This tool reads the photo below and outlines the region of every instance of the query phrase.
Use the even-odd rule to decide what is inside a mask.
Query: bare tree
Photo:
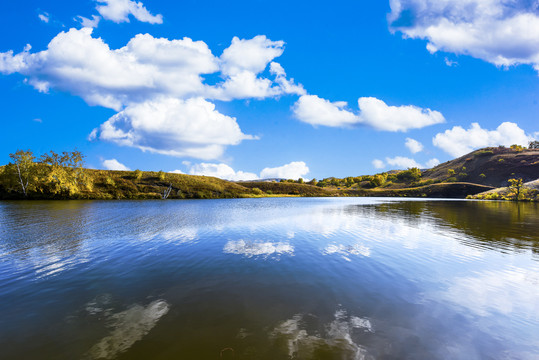
[[[27,197],[27,192],[30,179],[35,165],[34,161],[35,157],[33,155],[32,151],[28,150],[26,151],[22,150],[18,150],[14,153],[8,155],[13,161],[17,171],[18,179],[22,189],[24,196]]]
[[[164,200],[168,198],[172,190],[172,184],[170,183],[168,188],[163,192],[162,199],[164,199]]]

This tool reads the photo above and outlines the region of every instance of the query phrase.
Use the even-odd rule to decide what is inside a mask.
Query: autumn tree
[[[67,192],[71,194],[79,191],[81,186],[85,185],[86,181],[86,175],[84,171],[84,155],[79,151],[75,150],[71,152],[64,151],[60,154],[53,151],[43,154],[40,158],[40,163],[46,166],[42,169],[44,170],[42,175],[45,182],[46,182],[53,187],[53,192]]]
[[[34,174],[35,166],[34,162],[35,158],[31,150],[18,150],[14,153],[8,155],[13,161],[13,165],[16,170],[16,175],[18,178],[18,182],[20,185],[23,193],[26,198],[28,189],[30,181]]]
[[[509,184],[510,184],[509,187],[515,195],[515,199],[518,200],[519,200],[521,191],[523,185],[523,181],[522,178],[512,178],[508,180]]]

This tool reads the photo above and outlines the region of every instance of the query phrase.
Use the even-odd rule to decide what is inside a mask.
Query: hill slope
[[[308,183],[293,180],[281,181],[232,182],[212,177],[158,172],[95,170],[79,168],[56,167],[40,163],[33,163],[26,198],[21,190],[21,186],[14,165],[0,166],[0,199],[159,199],[163,198],[176,199],[231,198],[273,196],[401,196],[462,198],[506,186],[509,178],[522,178],[525,183],[539,179],[539,150],[516,149],[499,147],[478,150],[427,170],[412,169],[340,179],[330,178],[318,182],[314,179]]]
[[[464,181],[472,183],[496,187],[507,186],[507,180],[510,178],[522,178],[525,183],[539,178],[539,150],[528,150],[519,151],[509,148],[495,147],[493,148],[486,148],[475,151],[453,160],[441,164],[431,169],[424,171],[422,175],[423,179],[431,179],[435,181],[446,181],[450,178],[453,177],[460,181]],[[454,175],[449,175],[450,170],[455,171]]]

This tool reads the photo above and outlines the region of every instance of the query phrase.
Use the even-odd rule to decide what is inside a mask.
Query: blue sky
[[[480,147],[520,144],[539,138],[539,1],[451,0],[315,1],[209,1],[119,0],[71,2],[41,1],[7,2],[0,13],[0,83],[3,135],[0,145],[0,164],[9,162],[8,154],[19,149],[31,149],[36,153],[80,149],[87,157],[87,165],[94,168],[159,170],[211,175],[235,180],[265,177],[314,178],[354,176],[413,166],[430,167]]]

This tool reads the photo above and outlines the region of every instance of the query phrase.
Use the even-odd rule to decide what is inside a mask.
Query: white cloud
[[[82,16],[78,16],[73,20],[80,22],[80,23],[82,26],[83,27],[96,28],[98,25],[101,19],[101,17],[93,14],[92,19],[90,19]]]
[[[405,145],[410,151],[410,152],[414,154],[422,151],[423,150],[423,146],[421,143],[414,139],[410,138],[406,138]]]
[[[450,67],[457,66],[458,64],[458,62],[452,60],[447,57],[445,57],[444,60],[445,64]]]
[[[169,173],[178,174],[184,174],[184,172],[178,169],[177,170],[169,171]]]
[[[441,113],[428,109],[424,109],[414,106],[389,106],[381,100],[370,97],[363,97],[358,99],[359,111],[358,115],[346,109],[347,102],[332,102],[314,95],[303,95],[295,104],[293,108],[294,115],[301,121],[314,125],[321,125],[335,127],[343,127],[361,124],[367,125],[379,130],[390,131],[406,131],[444,122],[445,120]]]
[[[222,73],[226,75],[234,75],[246,71],[256,74],[262,72],[273,59],[280,56],[284,50],[284,41],[272,41],[263,35],[259,35],[251,39],[241,39],[234,37],[230,46],[224,50],[220,58],[221,62]]]
[[[46,12],[43,13],[38,15],[39,19],[44,22],[47,23],[49,23],[50,19],[50,15]]]
[[[309,169],[305,163],[301,161],[299,162],[293,162],[279,167],[271,168],[265,168],[258,174],[240,171],[236,171],[228,165],[222,163],[218,164],[207,163],[193,164],[189,162],[184,162],[184,164],[188,169],[188,173],[192,175],[198,175],[211,176],[234,181],[274,178],[297,179],[306,175],[309,171]]]
[[[302,92],[302,88],[284,77],[283,73],[274,73],[275,81],[257,75],[271,60],[282,53],[281,42],[273,42],[262,35],[250,40],[236,39],[220,58],[214,56],[206,43],[185,38],[177,40],[154,37],[148,34],[139,34],[132,38],[125,47],[114,50],[100,38],[91,37],[93,29],[87,27],[59,33],[48,45],[47,50],[31,54],[28,49],[15,55],[11,51],[0,53],[0,72],[7,74],[18,72],[27,77],[30,84],[39,90],[45,92],[52,88],[79,96],[91,105],[98,105],[118,110],[130,103],[144,101],[149,98],[163,95],[184,98],[200,96],[209,99],[230,100],[237,99],[274,97],[282,94]],[[201,75],[219,73],[225,77],[224,81],[215,85],[206,85]],[[250,61],[238,58],[243,53]],[[226,52],[232,48],[232,53]]]
[[[103,167],[107,170],[117,170],[126,171],[130,170],[129,168],[115,159],[111,159],[107,160],[103,160],[102,163]]]
[[[429,160],[428,160],[426,164],[425,168],[432,168],[440,164],[440,161],[438,159],[434,158]]]
[[[371,162],[376,169],[382,169],[389,165],[390,166],[394,167],[394,169],[405,169],[415,167],[422,169],[431,168],[440,164],[439,160],[435,158],[429,160],[423,165],[419,163],[415,160],[407,157],[397,156],[392,158],[386,157],[385,162],[379,159],[375,159]]]
[[[271,168],[265,168],[261,171],[260,176],[261,179],[274,178],[297,179],[302,178],[309,173],[309,169],[304,161],[296,161],[279,167]]]
[[[100,15],[105,19],[113,21],[117,23],[124,22],[129,22],[129,15],[131,15],[141,22],[147,22],[153,24],[160,24],[163,22],[163,18],[161,14],[153,15],[145,8],[142,2],[137,2],[129,0],[96,0],[100,4],[96,8]]]
[[[110,141],[123,146],[135,147],[145,151],[180,157],[187,156],[205,159],[219,158],[223,153],[226,146],[239,144],[242,140],[255,138],[242,133],[235,119],[222,114],[215,110],[215,105],[201,98],[194,98],[183,100],[172,98],[161,98],[156,100],[130,105],[101,125],[99,129],[99,138],[106,141]]]
[[[513,144],[517,144],[527,146],[532,137],[526,134],[517,124],[510,122],[504,122],[498,126],[496,130],[488,130],[484,129],[477,123],[472,123],[469,129],[466,130],[460,126],[456,126],[442,133],[438,133],[433,139],[433,144],[451,155],[456,157],[461,156],[479,148],[485,147],[502,145],[509,146]]]
[[[397,156],[393,158],[386,157],[386,161],[389,166],[397,167],[395,168],[401,169],[414,168],[412,167],[422,168],[422,166],[413,159],[405,157],[399,156]]]
[[[385,163],[383,161],[378,159],[374,159],[372,162],[372,165],[377,169],[381,169],[385,167]]]
[[[293,79],[286,79],[286,73],[280,64],[272,62],[270,66],[270,73],[275,76],[274,82],[267,78],[259,77],[259,74],[265,70],[273,59],[281,55],[284,50],[284,41],[272,41],[261,34],[251,39],[241,39],[234,37],[230,46],[224,50],[219,59],[221,73],[225,81],[213,87],[207,87],[206,97],[227,101],[234,99],[256,98],[260,99],[285,94],[302,94],[306,93],[301,85],[295,85]]]
[[[225,164],[221,164],[200,163],[191,166],[189,170],[189,174],[194,175],[199,175],[210,176],[233,181],[250,180],[255,180],[259,178],[256,174],[247,172],[239,171],[236,172],[233,168]]]
[[[390,131],[394,132],[399,131],[405,132],[410,129],[419,129],[431,125],[446,122],[443,116],[440,112],[427,109],[423,109],[412,105],[404,106],[389,106],[381,100],[371,97],[361,97],[358,101],[360,112],[361,123],[371,126],[379,130]]]
[[[47,50],[31,53],[29,44],[22,52],[15,54],[11,51],[0,53],[0,72],[5,74],[20,73],[26,77],[25,81],[41,92],[46,92],[50,89],[65,91],[82,98],[90,105],[97,105],[113,109],[119,112],[102,125],[99,138],[120,144],[154,152],[176,156],[190,156],[202,159],[214,159],[222,154],[226,146],[239,144],[241,140],[254,138],[241,133],[235,119],[218,113],[210,100],[215,99],[225,100],[274,97],[284,94],[305,92],[302,87],[287,79],[283,68],[278,64],[271,65],[269,73],[274,76],[274,81],[257,74],[266,69],[269,62],[283,52],[283,41],[272,41],[261,35],[249,40],[235,38],[220,59],[214,56],[206,43],[185,38],[176,40],[154,37],[148,34],[135,35],[123,48],[113,49],[100,38],[91,37],[93,30],[90,26],[59,33],[48,45]],[[223,77],[223,81],[215,85],[205,84],[203,77],[207,74],[217,74]],[[182,111],[188,109],[192,117],[188,119]],[[93,132],[89,138],[97,138],[97,132]]]
[[[98,105],[119,110],[128,103],[142,101],[149,97],[164,94],[182,97],[204,92],[204,88],[200,75],[215,72],[218,68],[217,60],[204,42],[199,41],[195,42],[190,39],[174,40],[155,38],[150,35],[137,35],[124,47],[113,51],[101,38],[92,38],[92,28],[82,28],[59,33],[49,44],[47,50],[36,53],[25,51],[16,55],[10,52],[0,54],[0,72],[9,73],[18,72],[28,77],[30,85],[45,91],[51,88],[69,92],[82,98],[90,105]]]
[[[431,52],[442,51],[468,55],[481,59],[499,66],[507,66],[519,64],[530,64],[539,72],[539,18],[537,1],[516,0],[390,0],[391,10],[389,17],[392,31],[401,31],[406,37],[424,39],[428,40],[427,49]]]
[[[279,86],[279,88],[283,94],[287,94],[306,95],[306,91],[301,84],[295,84],[293,78],[289,79],[286,78],[286,73],[284,69],[281,64],[274,62],[270,62],[270,73],[275,75],[275,81]]]
[[[347,102],[332,102],[314,95],[302,95],[293,107],[293,113],[297,119],[315,126],[319,125],[335,127],[350,126],[359,122],[359,117],[352,112],[345,109]]]

